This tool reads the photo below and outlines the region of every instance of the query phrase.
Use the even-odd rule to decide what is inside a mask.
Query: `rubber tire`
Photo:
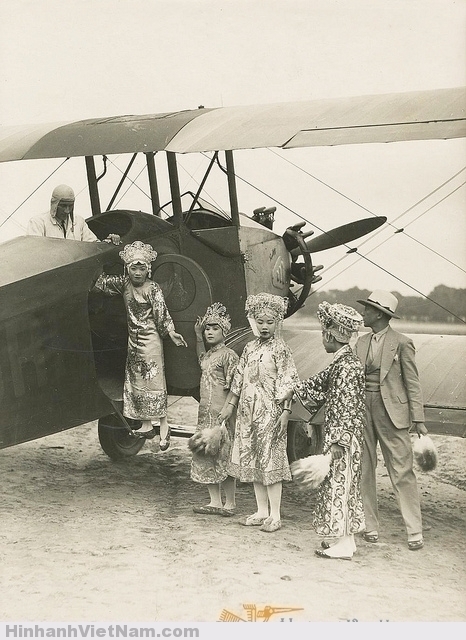
[[[287,450],[288,460],[290,464],[294,461],[308,456],[322,453],[323,448],[322,425],[311,425],[311,438],[307,433],[306,423],[302,421],[290,421],[288,425],[287,436]]]
[[[104,452],[113,460],[122,460],[136,455],[144,445],[145,441],[144,437],[138,438],[130,435],[122,424],[119,417],[115,414],[111,414],[99,419],[98,424],[98,435],[100,444]]]

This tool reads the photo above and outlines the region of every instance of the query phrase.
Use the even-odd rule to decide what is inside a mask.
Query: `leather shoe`
[[[316,550],[315,551],[315,555],[316,555],[321,558],[330,559],[353,560],[352,559],[352,557],[346,556],[331,556],[327,554],[324,550],[318,550],[320,549]]]
[[[424,544],[423,538],[419,540],[413,541],[408,541],[408,549],[413,551],[418,550],[423,548]]]
[[[364,532],[362,535],[363,539],[367,542],[372,543],[377,543],[378,541],[378,533],[368,533]]]

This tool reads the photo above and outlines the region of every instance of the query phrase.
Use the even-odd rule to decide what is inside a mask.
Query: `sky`
[[[155,113],[195,108],[283,102],[454,87],[466,84],[466,1],[445,0],[114,0],[2,0],[0,7],[0,125],[5,126],[130,114]],[[306,218],[309,228],[327,230],[373,214],[388,216],[389,224],[373,235],[354,243],[360,254],[349,254],[341,247],[312,256],[315,262],[324,264],[322,290],[347,288],[388,289],[406,295],[427,294],[440,284],[466,289],[466,170],[466,140],[449,140],[337,146],[283,151],[266,149],[235,153],[240,210],[249,215],[259,206],[277,206],[275,230],[281,234],[287,226]],[[46,210],[55,184],[69,183],[77,194],[75,212],[87,218],[90,214],[83,160],[74,158],[62,165],[62,160],[17,162],[0,164],[0,242],[24,234],[29,217]],[[131,188],[118,203],[118,207],[150,211],[142,162],[137,161],[130,174],[140,188]],[[188,154],[180,158],[181,191],[196,189],[208,161],[202,154]],[[129,158],[114,156],[103,185],[103,205],[109,198]],[[224,178],[217,172],[210,177],[205,188],[213,202],[226,209],[227,195]],[[162,202],[171,199],[162,189]],[[401,226],[406,233],[393,234]]]

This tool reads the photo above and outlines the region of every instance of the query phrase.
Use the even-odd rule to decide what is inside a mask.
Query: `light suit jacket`
[[[386,410],[395,427],[399,429],[410,427],[412,422],[424,422],[424,414],[422,394],[415,358],[415,348],[411,339],[404,335],[394,330],[389,326],[385,338],[381,356],[380,385],[381,396]],[[354,348],[356,354],[365,366],[371,339],[372,331],[359,337]]]

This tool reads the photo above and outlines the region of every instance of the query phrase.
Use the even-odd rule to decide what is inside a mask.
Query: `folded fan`
[[[436,468],[438,459],[436,448],[431,438],[426,435],[421,435],[415,439],[413,446],[413,452],[415,461],[422,471],[426,472],[434,470]]]
[[[315,489],[322,483],[329,472],[332,459],[332,455],[330,452],[326,454],[314,455],[294,461],[290,466],[291,472],[294,480],[304,489],[312,490]]]

